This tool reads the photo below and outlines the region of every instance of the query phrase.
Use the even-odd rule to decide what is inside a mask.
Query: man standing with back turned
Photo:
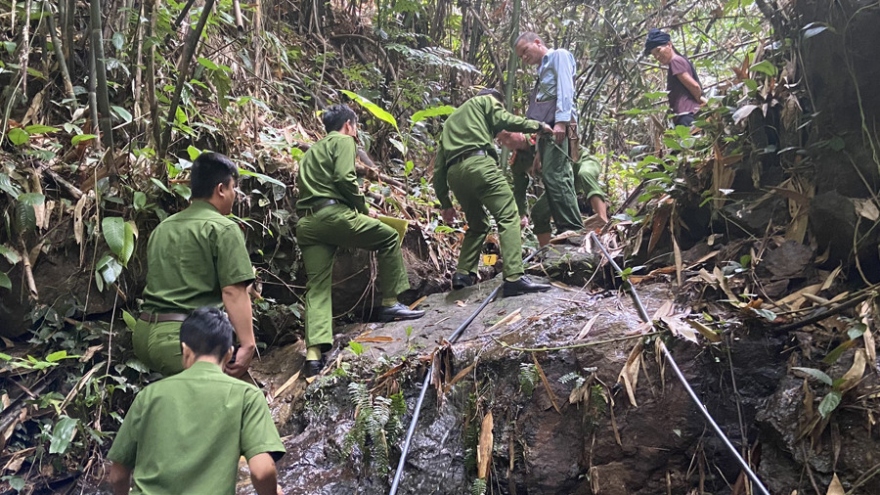
[[[251,302],[246,288],[255,278],[242,232],[237,223],[227,217],[231,212],[237,193],[238,168],[224,155],[207,151],[196,158],[191,169],[192,202],[188,208],[162,221],[150,236],[147,249],[147,276],[143,307],[134,330],[133,345],[136,356],[151,369],[167,376],[182,372],[179,332],[181,323],[190,311],[203,306],[225,307],[239,340],[240,346],[234,356],[234,362],[226,365],[226,372],[238,378],[247,371],[255,351]]]
[[[115,495],[158,495],[174,494],[235,495],[239,457],[247,458],[252,482],[258,495],[281,495],[275,463],[285,452],[264,396],[255,385],[224,375],[221,367],[230,360],[233,352],[233,328],[227,316],[218,308],[205,307],[194,310],[180,326],[178,346],[182,348],[182,372],[152,384],[138,393],[121,426],[108,455],[112,463],[108,477]]]
[[[323,354],[332,347],[332,276],[333,260],[338,247],[359,248],[377,251],[380,290],[383,296],[377,317],[382,321],[409,320],[423,317],[424,311],[412,310],[397,301],[397,296],[410,287],[400,248],[398,231],[375,218],[377,214],[369,209],[358,185],[355,171],[357,124],[357,115],[347,105],[333,105],[323,112],[322,120],[328,135],[316,143],[306,152],[301,161],[297,181],[299,196],[296,208],[300,217],[296,229],[296,236],[307,275],[305,310],[305,326],[307,351],[304,376],[309,377],[317,375],[324,366]]]
[[[514,45],[515,52],[526,65],[538,66],[536,82],[531,94],[526,117],[553,126],[552,136],[543,136],[538,143],[539,162],[541,175],[550,212],[558,234],[568,231],[578,231],[584,228],[577,203],[572,165],[578,160],[577,137],[577,116],[574,104],[574,78],[576,71],[575,59],[569,51],[562,49],[550,50],[534,32],[525,32],[518,37]],[[544,244],[549,243],[550,232],[538,237]]]
[[[455,290],[474,284],[481,250],[490,226],[484,207],[488,210],[497,223],[503,266],[503,293],[505,297],[549,290],[551,286],[531,282],[524,274],[522,259],[521,229],[514,197],[509,184],[498,165],[493,139],[502,130],[550,133],[551,129],[545,124],[510,114],[502,106],[500,93],[493,89],[485,89],[455,110],[445,122],[434,167],[433,185],[442,209],[442,219],[450,224],[456,216],[449,194],[450,188],[460,204],[468,223],[452,284]]]

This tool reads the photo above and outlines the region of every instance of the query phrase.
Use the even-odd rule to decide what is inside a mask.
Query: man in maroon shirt
[[[662,65],[668,65],[667,88],[669,100],[672,111],[674,125],[692,126],[695,119],[695,114],[704,102],[701,85],[695,70],[693,64],[673,47],[670,36],[659,29],[651,28],[645,43],[645,55],[650,54]]]

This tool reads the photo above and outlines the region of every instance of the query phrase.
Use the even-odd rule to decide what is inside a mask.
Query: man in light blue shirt
[[[578,208],[574,182],[573,164],[577,161],[577,113],[574,100],[574,77],[576,70],[575,59],[569,51],[562,49],[550,50],[535,32],[526,32],[519,36],[514,45],[515,52],[526,65],[538,66],[537,79],[530,96],[527,118],[543,122],[553,127],[553,137],[542,137],[539,141],[539,153],[540,161],[536,161],[536,171],[540,172],[546,192],[538,201],[547,201],[557,233],[582,230],[583,225]],[[542,245],[550,241],[551,232],[539,232],[535,233]]]

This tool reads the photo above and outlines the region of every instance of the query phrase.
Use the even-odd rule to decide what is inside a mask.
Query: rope
[[[706,420],[745,471],[747,475],[755,484],[763,495],[770,495],[770,493],[740,454],[712,417],[684,376],[673,357],[661,340],[660,345],[662,353],[671,366],[675,374],[695,404]],[[651,320],[633,285],[627,282],[626,287],[632,298],[641,319],[646,323],[650,324]],[[622,269],[618,266],[594,232],[590,232],[591,238],[599,247],[605,257],[618,274],[622,276]]]
[[[433,374],[433,363],[428,369],[413,413],[401,451],[401,456],[393,480],[389,495],[396,495],[404,469],[406,459],[416,427],[425,396],[431,382],[431,378]],[[502,283],[491,292],[483,301],[480,305],[450,336],[447,341],[453,344],[457,341],[467,328],[490,302],[496,298],[504,284]],[[544,246],[528,256],[522,261],[524,264],[528,262],[539,253],[545,250],[549,246]]]

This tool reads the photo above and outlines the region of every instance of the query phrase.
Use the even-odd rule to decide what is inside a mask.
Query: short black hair
[[[357,116],[353,110],[348,105],[342,104],[336,104],[328,108],[323,112],[322,119],[326,132],[339,131],[343,126],[347,122],[357,123]]]
[[[480,96],[489,95],[493,97],[500,102],[504,104],[504,98],[500,91],[496,89],[492,88],[484,88],[478,92],[476,96]]]
[[[216,307],[203,307],[195,310],[185,319],[180,328],[180,342],[187,345],[197,356],[211,356],[222,359],[233,344],[233,327],[226,314]]]
[[[204,199],[209,198],[213,195],[214,188],[219,184],[227,184],[231,178],[237,182],[239,175],[237,166],[226,156],[215,152],[204,152],[199,155],[193,163],[191,171],[191,181],[190,185],[192,194],[192,198]]]

